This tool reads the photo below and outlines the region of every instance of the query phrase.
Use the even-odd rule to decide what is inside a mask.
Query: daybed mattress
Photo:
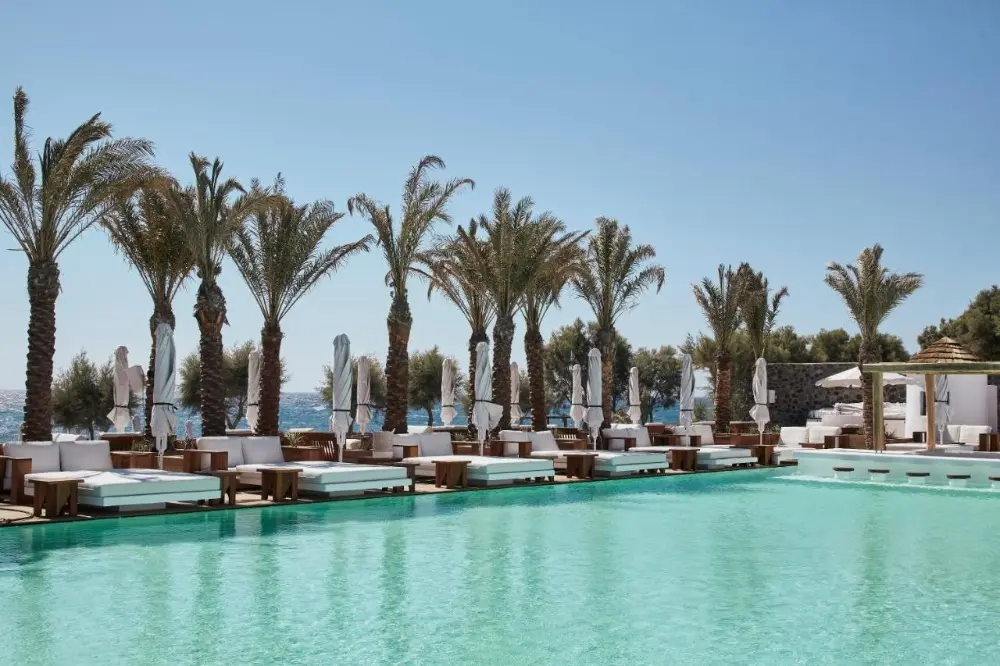
[[[260,485],[261,474],[258,470],[262,467],[279,467],[298,468],[303,470],[299,476],[299,487],[308,490],[313,487],[327,486],[345,483],[401,481],[398,485],[406,485],[407,475],[405,468],[382,465],[365,465],[324,461],[311,461],[309,462],[290,462],[267,464],[244,464],[235,468],[239,473],[241,483],[252,485]]]
[[[82,478],[78,493],[81,503],[86,498],[131,497],[146,495],[161,495],[169,493],[220,493],[220,482],[217,477],[149,469],[118,469],[105,471],[47,472],[25,474],[26,483],[37,480],[68,478]]]
[[[417,474],[424,476],[432,476],[435,472],[435,462],[441,460],[469,460],[468,473],[470,479],[486,479],[500,475],[510,478],[528,478],[538,476],[551,476],[555,472],[550,460],[540,459],[491,457],[487,456],[473,456],[453,455],[451,456],[431,456],[407,458],[402,462],[411,463],[418,463]]]

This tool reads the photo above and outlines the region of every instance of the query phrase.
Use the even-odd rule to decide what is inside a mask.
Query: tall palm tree
[[[447,238],[423,257],[424,269],[429,283],[428,300],[435,290],[441,292],[465,317],[470,327],[468,346],[469,357],[468,396],[474,396],[475,382],[476,348],[479,342],[489,342],[488,330],[494,319],[494,308],[487,289],[481,284],[476,262],[478,253],[470,253],[465,243],[453,238]],[[474,220],[469,225],[468,232],[471,237],[478,237],[478,223]]]
[[[138,185],[156,174],[148,161],[153,155],[153,144],[143,139],[112,139],[112,127],[96,114],[78,127],[65,139],[47,138],[36,168],[29,151],[29,131],[24,122],[29,102],[27,94],[19,86],[14,95],[14,157],[12,178],[0,176],[0,218],[28,260],[27,286],[29,302],[28,346],[25,387],[26,391],[22,437],[26,440],[51,440],[53,411],[52,398],[53,361],[56,331],[55,306],[60,287],[59,255],[121,199],[127,197]]]
[[[701,284],[692,285],[696,301],[701,308],[714,337],[716,353],[715,361],[716,365],[714,398],[715,406],[714,428],[716,432],[724,433],[729,431],[731,416],[730,406],[732,349],[736,334],[741,324],[739,279],[731,266],[719,265],[717,284],[707,277],[702,280]]]
[[[654,285],[659,293],[665,280],[665,269],[660,265],[651,263],[656,257],[655,249],[649,244],[634,245],[630,228],[613,219],[600,217],[596,221],[597,231],[590,236],[583,271],[572,280],[578,296],[588,304],[595,316],[597,327],[597,340],[602,356],[602,389],[604,425],[610,424],[612,417],[612,385],[616,336],[616,323],[620,316],[636,307],[641,294]]]
[[[580,242],[587,232],[580,232],[575,241],[552,247],[552,254],[542,262],[542,270],[537,280],[527,289],[521,310],[525,321],[524,345],[527,363],[527,372],[533,427],[537,431],[546,430],[548,413],[545,388],[544,341],[541,331],[541,324],[550,308],[559,305],[559,299],[564,289],[583,268],[584,251]]]
[[[482,240],[471,234],[469,229],[458,228],[455,238],[465,246],[465,251],[474,258],[479,283],[490,296],[495,310],[495,322],[493,328],[493,400],[504,407],[497,429],[509,429],[511,388],[510,361],[515,327],[514,316],[523,306],[525,294],[540,280],[546,268],[545,262],[565,246],[579,243],[580,233],[566,233],[564,224],[550,212],[534,215],[532,198],[525,197],[514,203],[510,191],[499,187],[494,194],[492,218],[481,215],[475,224],[485,232]]]
[[[244,279],[264,318],[261,334],[262,364],[259,415],[255,430],[260,435],[278,435],[281,379],[280,347],[282,338],[281,320],[302,297],[324,277],[341,268],[352,255],[367,251],[374,239],[370,234],[356,241],[326,249],[319,248],[325,235],[344,215],[335,211],[333,202],[322,200],[306,205],[297,205],[283,194],[283,184],[280,178],[273,189],[277,195],[271,203],[260,207],[244,226],[236,230],[230,249],[230,255]]]
[[[764,357],[769,336],[773,329],[782,301],[789,293],[787,286],[783,286],[772,295],[770,291],[769,282],[762,272],[755,272],[748,263],[742,263],[737,270],[737,280],[739,284],[740,316],[745,327],[756,358]]]
[[[217,157],[211,165],[207,159],[191,152],[190,160],[195,179],[194,185],[172,191],[171,208],[183,229],[200,283],[193,313],[199,325],[200,339],[202,433],[207,436],[220,436],[226,433],[226,410],[223,377],[223,355],[222,326],[227,323],[225,298],[218,283],[224,257],[235,233],[256,208],[267,200],[267,194],[255,185],[248,193],[236,179],[222,180],[222,163]]]
[[[407,279],[420,260],[421,254],[426,251],[425,242],[437,221],[451,223],[451,218],[447,211],[447,205],[452,197],[465,186],[474,187],[474,181],[467,178],[457,178],[443,182],[431,180],[430,175],[433,170],[446,167],[444,161],[437,156],[425,156],[411,171],[404,186],[401,222],[397,230],[390,209],[365,194],[357,194],[348,201],[348,209],[353,216],[355,209],[375,227],[377,243],[382,249],[387,265],[386,283],[390,287],[392,300],[387,318],[389,343],[386,361],[386,376],[388,395],[384,426],[384,430],[402,433],[407,432],[408,346],[412,317],[408,300]]]
[[[825,282],[841,296],[850,314],[860,329],[861,341],[857,365],[863,369],[865,363],[876,361],[877,351],[878,328],[891,311],[923,285],[923,275],[914,272],[902,274],[891,273],[880,263],[884,250],[879,244],[861,251],[855,264],[841,265],[832,261],[827,267]],[[863,410],[866,444],[868,448],[874,448],[873,387],[871,375],[862,373]]]
[[[131,198],[125,200],[102,218],[101,223],[115,247],[137,271],[152,301],[153,307],[150,319],[151,350],[146,383],[145,423],[146,436],[151,436],[150,428],[155,362],[155,330],[160,323],[166,323],[173,329],[177,326],[172,301],[193,270],[193,260],[184,230],[177,217],[171,214],[169,190],[178,186],[171,182],[156,182],[143,187]]]

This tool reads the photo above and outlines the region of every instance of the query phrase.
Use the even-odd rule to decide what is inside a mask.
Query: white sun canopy
[[[586,422],[591,435],[592,446],[596,449],[596,442],[603,420],[602,395],[602,360],[600,351],[593,347],[588,354],[587,410],[586,415]]]
[[[816,382],[815,386],[826,388],[860,388],[862,385],[861,377],[862,373],[858,367],[855,367],[830,376]],[[904,385],[908,384],[921,385],[921,382],[905,375],[893,373],[883,373],[883,385]]]
[[[490,430],[497,426],[502,416],[502,406],[493,402],[492,384],[493,380],[489,346],[488,342],[479,342],[477,346],[475,386],[475,393],[471,419],[476,428],[480,456],[483,451],[483,444]]]
[[[156,343],[153,400],[151,419],[151,430],[156,442],[156,449],[159,455],[161,469],[163,461],[163,455],[167,445],[167,438],[175,432],[177,418],[175,403],[176,363],[176,354],[171,326],[161,322],[154,333]]]
[[[262,353],[255,349],[250,352],[248,359],[248,378],[246,418],[248,426],[252,431],[257,432],[257,425],[259,417],[259,408],[261,385],[261,377]]]
[[[441,403],[440,418],[445,426],[450,426],[457,414],[455,406],[456,372],[455,361],[450,358],[445,358],[443,362],[442,372],[441,395]]]
[[[583,390],[581,372],[581,366],[575,363],[572,367],[572,389],[570,415],[574,423],[574,427],[580,428],[583,422],[585,415],[585,408],[583,402]]]
[[[680,393],[679,416],[679,424],[686,428],[691,426],[693,420],[694,404],[694,397],[695,381],[692,357],[688,354],[682,354],[682,367]]]
[[[338,453],[338,458],[342,463],[347,436],[351,421],[351,396],[352,380],[350,342],[346,334],[340,334],[334,338],[334,361],[333,365],[331,430],[335,434]]]
[[[370,359],[366,356],[360,356],[357,360],[356,411],[356,420],[361,433],[365,433],[372,416],[371,403],[370,376]]]
[[[518,424],[522,417],[522,411],[520,407],[520,374],[517,362],[511,362],[510,366],[511,386],[510,411],[510,419],[512,424]]]
[[[637,367],[631,367],[629,375],[629,407],[628,412],[631,423],[635,425],[640,425],[642,417],[639,384],[639,375]]]

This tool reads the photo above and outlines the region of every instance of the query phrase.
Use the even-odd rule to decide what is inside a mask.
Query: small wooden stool
[[[395,462],[392,466],[405,467],[407,470],[407,477],[412,482],[409,493],[416,493],[416,470],[420,463],[402,462]],[[406,491],[398,487],[394,487],[392,492],[404,492]]]
[[[261,493],[262,499],[267,500],[269,495],[275,503],[284,502],[287,498],[293,501],[298,501],[299,475],[303,470],[302,468],[276,467],[262,467],[257,469],[261,474]]]
[[[435,487],[445,486],[447,488],[463,488],[467,486],[468,480],[468,460],[437,460],[435,463]]]
[[[47,518],[56,518],[65,508],[69,516],[76,516],[78,512],[78,485],[84,480],[79,478],[67,478],[63,479],[32,480],[34,496],[34,516],[39,517],[44,509]]]
[[[598,455],[596,452],[576,451],[567,451],[563,453],[566,461],[565,477],[569,478],[588,479],[594,477],[594,461]]]
[[[677,471],[695,471],[697,464],[697,456],[699,449],[698,447],[678,447],[670,449],[670,469]]]
[[[220,481],[220,500],[209,500],[210,504],[219,504],[226,503],[230,506],[236,506],[236,496],[238,481],[238,472],[235,470],[207,470],[199,473],[204,475],[217,477]],[[297,481],[295,484],[297,489]]]

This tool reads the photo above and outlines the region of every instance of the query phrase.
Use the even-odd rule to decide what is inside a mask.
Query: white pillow
[[[811,444],[824,444],[826,436],[833,436],[842,434],[842,430],[840,427],[830,426],[809,426],[807,440]]]
[[[19,442],[3,444],[4,455],[16,458],[32,458],[31,472],[60,472],[60,450],[59,445],[52,442]],[[7,480],[9,481],[11,470],[11,465],[7,465]]]
[[[273,464],[285,462],[279,437],[273,436],[242,437],[242,450],[243,464]],[[230,466],[234,466],[230,460]]]
[[[376,431],[373,435],[373,457],[385,457],[387,454],[390,458],[392,454],[393,433],[385,431]]]
[[[234,468],[240,465],[244,464],[242,441],[241,437],[212,436],[199,438],[196,443],[196,448],[206,450],[226,451],[228,454],[228,468]]]
[[[105,471],[113,468],[110,452],[110,442],[104,440],[88,441],[84,440],[71,442],[65,441],[59,443],[60,465],[62,471]]]
[[[528,433],[532,446],[532,452],[545,451],[558,451],[559,449],[553,434],[551,431],[547,431],[532,432]]]
[[[714,445],[714,437],[711,425],[705,424],[695,424],[691,426],[693,436],[694,435],[701,435],[701,445]]]
[[[503,453],[504,457],[517,457],[519,454],[518,442],[531,442],[530,431],[504,430],[500,432],[500,439],[505,442]]]
[[[637,447],[647,447],[651,446],[651,440],[647,428],[644,426],[637,426],[633,431]]]
[[[988,426],[962,425],[960,428],[960,436],[958,440],[962,444],[979,446],[979,434],[990,434],[992,429]]]
[[[630,426],[623,424],[613,424],[611,428],[607,428],[601,431],[604,438],[607,449],[612,450],[624,450],[624,437],[633,437]]]
[[[809,429],[805,427],[781,427],[779,436],[780,444],[786,446],[798,446],[808,441],[808,437]]]
[[[425,432],[419,436],[420,440],[420,456],[452,456],[454,451],[452,446],[450,434],[446,432]]]

